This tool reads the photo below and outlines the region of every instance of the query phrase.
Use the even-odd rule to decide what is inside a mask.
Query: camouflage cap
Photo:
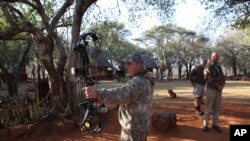
[[[144,62],[141,56],[137,53],[133,53],[128,55],[126,55],[128,56],[123,59],[122,58],[122,62],[126,63],[136,61],[136,62],[140,62],[140,63],[144,64]]]
[[[207,59],[202,59],[202,63],[207,63]]]

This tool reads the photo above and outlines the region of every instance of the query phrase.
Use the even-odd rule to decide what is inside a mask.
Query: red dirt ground
[[[177,117],[177,126],[173,129],[163,133],[155,130],[151,126],[151,130],[148,137],[148,141],[204,141],[229,141],[229,124],[250,124],[250,104],[238,103],[227,103],[223,102],[222,107],[220,118],[220,125],[222,129],[222,133],[218,133],[210,128],[209,132],[205,132],[201,131],[203,117],[195,115],[194,116],[193,103],[191,100],[178,100],[178,98],[175,100],[171,100],[167,98],[163,98],[155,101],[153,109],[154,112],[159,111],[163,111],[172,112],[176,113]],[[6,138],[2,138],[1,141],[6,141],[4,140],[13,141],[75,141],[118,141],[120,134],[120,126],[117,119],[117,110],[114,108],[110,110],[106,124],[103,130],[99,133],[90,133],[82,135],[79,129],[75,129],[68,132],[53,131],[48,134],[44,135],[32,134],[16,138],[12,138],[10,137]]]

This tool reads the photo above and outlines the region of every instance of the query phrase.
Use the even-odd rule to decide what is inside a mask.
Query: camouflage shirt
[[[191,72],[190,75],[190,79],[191,83],[196,84],[198,84],[205,85],[206,83],[204,75],[204,67],[201,65],[196,66]]]
[[[99,94],[99,99],[101,102],[119,104],[118,118],[121,125],[123,129],[130,129],[147,128],[149,122],[152,106],[152,99],[154,88],[153,77],[152,73],[146,72],[148,73],[146,73],[142,75],[138,75],[129,80],[126,84],[122,86],[117,88],[107,89],[100,89],[98,90]]]
[[[219,90],[218,86],[222,86],[222,88],[225,84],[225,80],[223,71],[220,65],[216,63],[211,63],[213,64],[209,64],[206,68],[204,72],[205,78],[207,83],[207,87],[208,87],[212,88],[217,89]]]

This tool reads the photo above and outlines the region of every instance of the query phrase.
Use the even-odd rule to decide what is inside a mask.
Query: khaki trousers
[[[208,126],[209,122],[210,115],[211,111],[213,116],[212,122],[212,125],[217,126],[219,125],[219,116],[221,107],[222,97],[222,92],[219,91],[215,89],[211,88],[206,88],[205,92],[206,98],[207,102],[206,100],[204,115],[204,119],[203,124],[204,126]]]

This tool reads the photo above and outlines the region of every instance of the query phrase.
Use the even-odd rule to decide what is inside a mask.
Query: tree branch
[[[76,3],[73,16],[73,25],[71,35],[72,33],[72,42],[73,44],[76,38],[79,34],[80,33],[80,29],[82,21],[83,14],[84,14],[91,5],[97,1],[98,0],[76,0]]]
[[[3,14],[5,17],[10,26],[17,26],[16,22],[15,22],[13,17],[10,13],[10,12],[7,7],[8,7],[8,4],[6,3],[2,3],[4,4],[0,4],[1,8],[3,12]]]
[[[18,28],[20,27],[14,26],[16,27],[12,27],[5,31],[0,31],[0,40],[9,40],[18,34],[24,31],[23,30],[23,29]]]
[[[47,32],[52,33],[53,33],[53,29],[51,27],[50,29],[49,22],[49,18],[46,14],[43,6],[40,1],[41,0],[35,0],[35,2],[37,6],[36,11],[37,9],[38,14],[40,15],[42,19],[42,23],[44,24],[45,28],[47,31]]]
[[[65,2],[58,12],[54,17],[52,21],[51,20],[51,25],[50,23],[52,30],[54,28],[60,19],[65,13],[65,12],[67,9],[69,7],[73,4],[74,0],[66,0]]]
[[[37,6],[27,0],[1,0],[4,2],[14,3],[17,2],[24,3],[30,6],[35,9],[37,9]]]

